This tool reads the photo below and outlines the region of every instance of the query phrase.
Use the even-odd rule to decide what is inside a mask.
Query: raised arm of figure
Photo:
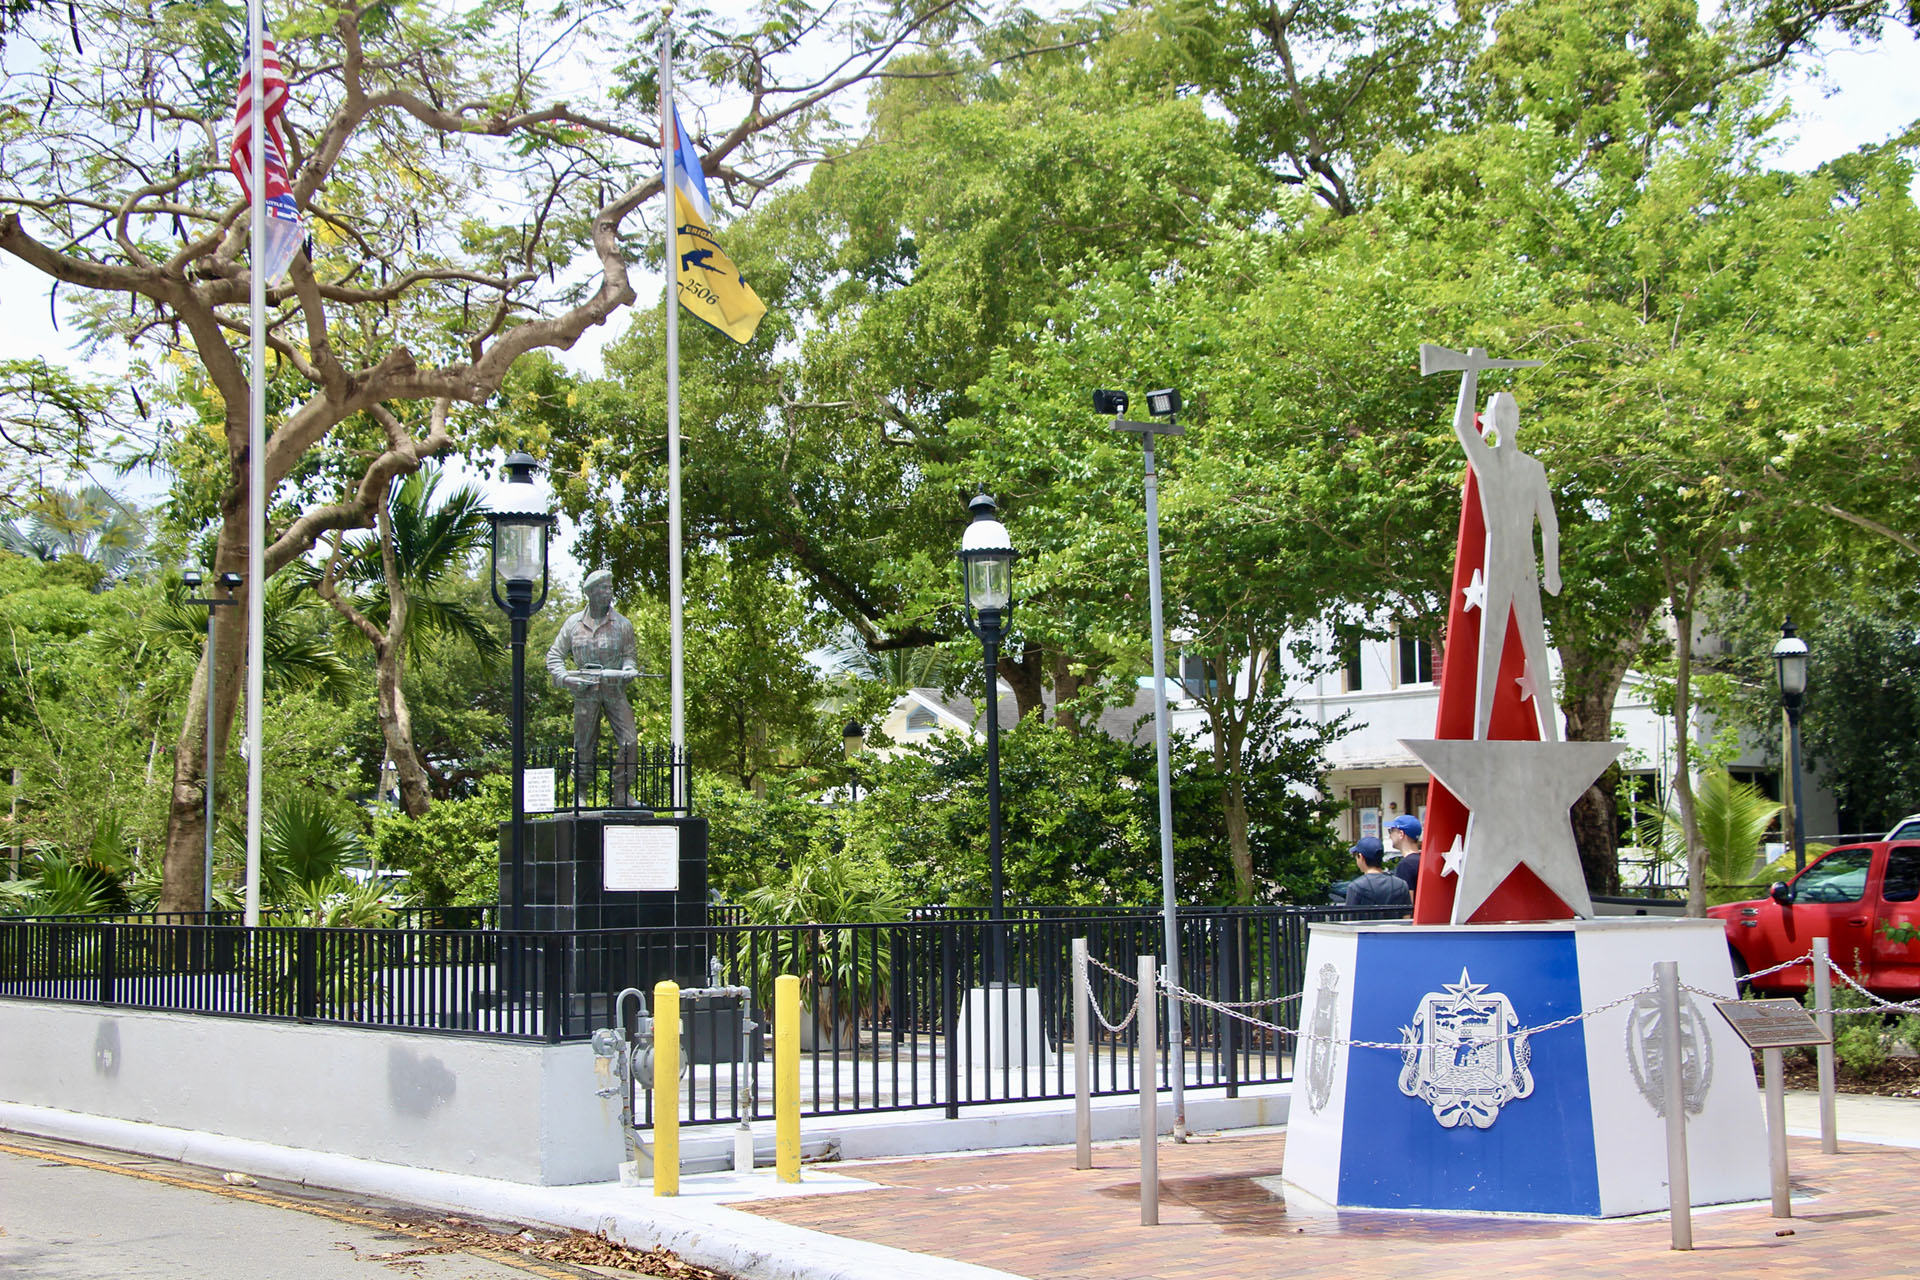
[[[1548,593],[1558,596],[1562,587],[1559,559],[1559,530],[1550,487],[1546,480],[1543,466],[1539,475],[1537,512],[1541,530],[1542,570],[1542,585]]]

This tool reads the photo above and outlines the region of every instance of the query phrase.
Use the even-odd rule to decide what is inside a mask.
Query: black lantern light
[[[998,719],[998,651],[1013,609],[1011,569],[1018,555],[997,515],[997,506],[991,496],[981,492],[968,505],[974,517],[964,533],[958,557],[961,563],[965,604],[969,626],[983,643],[985,670],[985,709],[988,773],[989,859],[993,931],[992,981],[1004,983],[1006,972]]]
[[[490,571],[493,600],[509,618],[512,665],[512,746],[510,877],[508,928],[524,928],[525,890],[524,786],[525,761],[525,650],[529,618],[546,603],[549,583],[549,534],[555,522],[545,490],[534,482],[538,463],[524,452],[515,452],[505,459],[506,482],[495,487],[488,517],[491,528]]]
[[[1786,764],[1791,780],[1791,799],[1793,814],[1793,843],[1796,875],[1805,865],[1800,762],[1800,720],[1804,696],[1807,687],[1810,650],[1805,641],[1798,637],[1789,617],[1784,621],[1781,638],[1772,649],[1782,706],[1787,716],[1789,745]]]

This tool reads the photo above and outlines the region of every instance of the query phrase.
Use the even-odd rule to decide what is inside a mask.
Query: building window
[[[1361,643],[1358,634],[1341,637],[1338,641],[1338,653],[1343,672],[1343,691],[1348,692],[1360,692],[1363,688],[1363,670],[1361,658]]]
[[[1212,664],[1206,657],[1182,654],[1180,661],[1180,682],[1188,699],[1214,698],[1218,692],[1218,682],[1212,672]]]
[[[1433,656],[1431,643],[1417,636],[1402,633],[1398,638],[1398,684],[1403,685],[1433,682]]]

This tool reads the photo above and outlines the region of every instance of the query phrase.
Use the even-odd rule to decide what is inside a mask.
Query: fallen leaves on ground
[[[544,1238],[527,1229],[516,1234],[494,1231],[462,1218],[450,1216],[438,1220],[388,1221],[387,1227],[431,1242],[423,1246],[374,1256],[369,1260],[404,1266],[412,1258],[474,1249],[507,1252],[541,1260],[615,1269],[668,1280],[732,1280],[726,1274],[685,1262],[664,1247],[638,1250],[597,1235],[576,1231],[564,1235]]]

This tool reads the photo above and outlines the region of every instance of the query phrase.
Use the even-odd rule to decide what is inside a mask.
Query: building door
[[[1356,840],[1370,836],[1379,838],[1381,834],[1381,818],[1382,790],[1377,787],[1355,787],[1350,790],[1351,837]]]
[[[1428,804],[1429,783],[1408,783],[1405,792],[1405,805],[1404,812],[1417,818],[1424,829],[1426,822],[1426,812]]]

